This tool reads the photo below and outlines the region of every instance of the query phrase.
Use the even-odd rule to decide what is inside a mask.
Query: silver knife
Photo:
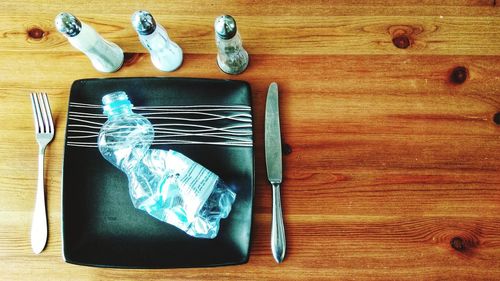
[[[278,85],[274,82],[269,85],[266,103],[265,118],[265,150],[266,164],[268,179],[272,186],[273,192],[272,226],[271,233],[271,247],[273,256],[278,263],[282,262],[285,256],[286,246],[286,240],[281,206],[280,185],[282,182],[282,152],[280,126],[279,114],[278,91]]]

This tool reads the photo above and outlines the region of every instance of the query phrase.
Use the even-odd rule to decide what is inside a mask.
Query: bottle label
[[[185,209],[188,217],[194,217],[204,204],[214,189],[219,177],[215,174],[201,165],[195,162],[181,153],[171,150],[170,149],[167,163],[171,166],[177,181],[183,200]]]

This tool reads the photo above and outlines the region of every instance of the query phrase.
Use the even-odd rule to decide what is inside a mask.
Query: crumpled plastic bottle
[[[105,159],[128,175],[129,191],[132,202],[135,207],[146,212],[155,218],[173,225],[190,235],[199,238],[213,238],[217,236],[221,219],[228,216],[236,196],[235,192],[229,187],[214,173],[177,151],[169,150],[149,149],[154,139],[154,128],[148,119],[132,111],[132,105],[125,92],[120,91],[107,94],[102,99],[104,107],[104,112],[108,119],[101,129],[98,138],[98,144],[99,150]]]

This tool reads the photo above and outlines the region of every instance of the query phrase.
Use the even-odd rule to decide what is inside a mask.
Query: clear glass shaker
[[[81,21],[73,15],[69,13],[64,12],[57,15],[55,19],[55,23],[57,30],[67,38],[71,45],[85,54],[90,60],[95,69],[101,72],[115,72],[122,66],[124,59],[124,54],[122,49],[117,45],[104,39],[104,38],[91,27]]]
[[[147,11],[136,11],[132,17],[132,24],[137,33],[142,44],[150,53],[152,61],[155,67],[162,71],[173,71],[180,67],[183,61],[183,51],[175,42],[170,39],[164,27],[156,22],[153,16]]]
[[[227,74],[238,74],[243,72],[247,68],[249,61],[249,56],[247,52],[243,47],[241,38],[237,29],[236,22],[232,16],[228,15],[224,15],[217,17],[214,24],[216,45],[218,49],[217,62],[220,69]]]

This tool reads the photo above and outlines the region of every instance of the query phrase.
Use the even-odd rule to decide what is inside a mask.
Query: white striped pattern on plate
[[[242,105],[188,105],[184,106],[141,106],[133,107],[134,112],[141,114],[150,120],[153,125],[155,132],[154,145],[189,145],[193,144],[249,147],[253,145],[252,118],[250,106]],[[69,107],[67,133],[67,146],[97,148],[97,137],[102,126],[107,118],[102,112],[102,105],[70,102]]]

